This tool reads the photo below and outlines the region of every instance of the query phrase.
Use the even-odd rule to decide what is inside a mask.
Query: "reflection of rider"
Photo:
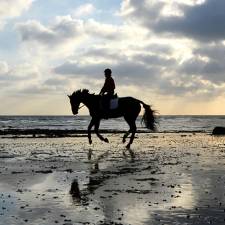
[[[114,80],[111,75],[112,73],[111,69],[106,69],[104,70],[105,78],[105,82],[99,94],[103,96],[104,96],[102,100],[103,100],[102,103],[105,109],[108,110],[109,108],[109,102],[111,98],[112,98],[114,94],[115,84]]]

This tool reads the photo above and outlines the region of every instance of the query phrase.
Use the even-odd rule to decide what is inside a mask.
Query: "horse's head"
[[[74,115],[78,114],[79,106],[82,101],[83,103],[83,101],[88,93],[88,90],[84,89],[85,90],[80,91],[82,90],[79,90],[73,93],[72,95],[68,95],[68,96],[70,100],[71,108]]]
[[[71,108],[74,115],[78,114],[79,106],[81,102],[81,92],[80,90],[75,92],[71,95],[68,95],[68,96],[70,100]]]

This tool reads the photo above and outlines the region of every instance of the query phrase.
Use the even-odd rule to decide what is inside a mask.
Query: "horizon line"
[[[60,114],[62,115],[58,114],[54,115],[55,114],[17,114],[19,115],[15,114],[0,114],[0,118],[2,116],[19,116],[17,117],[22,116],[60,116],[58,117],[63,116],[75,116],[73,117],[80,116],[88,116],[92,117],[91,116],[87,114],[76,115]],[[225,114],[158,114],[160,115],[155,115],[158,116],[225,116]],[[108,118],[111,119],[115,119],[113,118]],[[143,115],[138,115],[141,116]]]

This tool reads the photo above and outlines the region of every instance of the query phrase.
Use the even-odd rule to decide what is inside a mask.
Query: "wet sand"
[[[122,134],[103,134],[111,140],[109,144],[100,142],[93,134],[93,145],[89,147],[86,137],[38,138],[0,138],[0,224],[39,224],[45,225],[54,224],[62,224],[66,225],[77,224],[130,224],[134,225],[151,224],[155,225],[162,224],[225,224],[225,137],[214,137],[208,134],[200,133],[148,133],[144,134],[139,133],[132,146],[132,152],[125,151],[125,145],[121,143]]]

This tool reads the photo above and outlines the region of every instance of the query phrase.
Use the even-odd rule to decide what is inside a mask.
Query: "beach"
[[[3,135],[0,139],[0,224],[62,224],[66,225],[77,224],[130,224],[134,225],[145,224],[224,224],[225,216],[225,191],[224,187],[225,179],[225,137],[214,137],[207,133],[141,133],[137,134],[130,153],[121,142],[122,134],[103,134],[111,140],[109,144],[103,143],[93,135],[93,145],[88,145],[86,137],[38,138],[27,137],[7,138]],[[79,186],[74,189],[74,182]]]

